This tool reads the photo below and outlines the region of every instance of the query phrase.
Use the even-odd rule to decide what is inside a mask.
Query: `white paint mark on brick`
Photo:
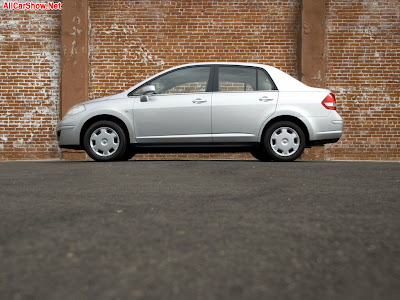
[[[159,59],[156,64],[158,66],[163,66],[165,64],[164,60],[160,59]]]
[[[0,136],[0,140],[4,141],[5,142],[9,141],[8,140],[7,136],[5,134]]]
[[[75,39],[72,43],[71,51],[70,55],[73,56],[78,53],[77,52],[77,51],[75,47],[76,47],[76,42]]]
[[[17,140],[13,142],[13,147],[16,148],[25,148],[26,146],[23,139],[22,138],[18,138]]]
[[[15,20],[11,20],[8,22],[8,26],[11,27],[17,27],[19,23],[20,22]]]
[[[151,62],[157,64],[155,65],[160,66],[164,65],[164,61],[156,56],[151,54],[151,51],[145,48],[145,45],[140,45],[138,52],[137,50],[138,58],[146,65]]]
[[[79,16],[74,16],[73,18],[73,22],[77,23],[75,24],[80,24],[81,22],[81,18],[80,20]]]
[[[76,36],[80,36],[82,31],[82,29],[78,29],[77,27],[73,26],[73,33],[72,31],[71,35]]]
[[[15,40],[21,37],[19,34],[11,34],[10,37],[14,40]]]

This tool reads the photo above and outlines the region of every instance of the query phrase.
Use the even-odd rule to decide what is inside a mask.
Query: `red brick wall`
[[[89,1],[91,26],[90,39],[90,72],[89,99],[119,92],[132,86],[149,76],[173,66],[186,63],[208,61],[237,61],[266,63],[277,67],[293,75],[297,75],[296,38],[299,7],[299,0],[252,1],[246,0],[222,1],[95,1]],[[205,154],[191,157],[252,158],[246,154],[236,154],[214,155]],[[177,158],[177,155],[141,155],[140,158]],[[188,155],[180,155],[181,159]]]
[[[300,0],[242,1],[120,1],[90,0],[90,70],[89,99],[119,92],[160,71],[178,64],[203,61],[244,61],[265,63],[278,67],[292,75],[297,76],[297,59],[296,55],[299,7]],[[345,120],[345,133],[340,142],[315,151],[308,151],[308,157],[318,157],[328,159],[359,159],[400,160],[400,120],[400,74],[400,4],[398,0],[326,0],[326,36],[327,86],[337,94],[338,110]],[[58,119],[60,79],[60,11],[30,11],[26,12],[6,11],[0,8],[0,160],[50,158],[59,157],[53,130]],[[138,158],[189,158],[185,155],[143,155]],[[190,157],[229,158],[248,158],[251,156],[226,154],[222,156],[212,155]]]
[[[54,127],[58,120],[60,73],[60,11],[6,11],[1,6],[0,11],[0,160],[13,159],[29,159],[52,158],[58,157],[58,149],[54,133]]]
[[[327,42],[326,46],[327,64],[327,86],[336,93],[338,104],[338,109],[345,122],[344,135],[339,143],[325,147],[325,159],[345,159],[358,160],[362,159],[383,160],[400,160],[400,7],[400,2],[396,0],[381,0],[347,1],[327,0],[326,10],[327,16]]]
[[[247,61],[271,64],[293,75],[297,75],[296,64],[296,35],[299,1],[293,0],[270,0],[200,1],[119,1],[89,0],[91,25],[90,42],[90,59],[91,73],[89,99],[119,92],[160,71],[179,64],[206,61]]]

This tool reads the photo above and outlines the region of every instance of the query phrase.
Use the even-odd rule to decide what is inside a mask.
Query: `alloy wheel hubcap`
[[[298,134],[293,128],[287,127],[280,127],[275,130],[271,136],[270,140],[270,144],[272,149],[277,155],[282,156],[289,156],[295,153],[299,149],[300,143],[300,139]]]
[[[110,156],[115,153],[119,147],[120,143],[119,137],[116,131],[109,127],[100,127],[93,131],[90,138],[90,146],[93,151],[98,155],[104,157]]]

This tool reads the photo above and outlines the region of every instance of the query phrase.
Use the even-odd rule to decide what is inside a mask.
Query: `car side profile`
[[[143,81],[122,93],[81,103],[71,108],[56,128],[58,143],[60,148],[84,149],[91,158],[97,161],[115,161],[128,160],[138,153],[172,152],[251,152],[254,157],[262,161],[292,161],[300,157],[305,148],[337,142],[342,134],[343,122],[336,110],[336,101],[334,95],[329,90],[310,87],[274,67],[260,64],[212,62],[182,65],[166,70]]]

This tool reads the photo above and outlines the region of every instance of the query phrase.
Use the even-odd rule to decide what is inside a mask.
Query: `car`
[[[118,94],[81,103],[71,108],[57,125],[56,132],[59,147],[84,150],[94,161],[118,161],[131,159],[136,153],[175,152],[250,152],[257,159],[263,161],[293,161],[300,157],[306,147],[319,146],[338,141],[342,135],[343,121],[336,109],[336,100],[334,94],[326,89],[309,87],[286,73],[274,67],[262,64],[244,63],[211,62],[188,64],[174,67],[157,74]]]

